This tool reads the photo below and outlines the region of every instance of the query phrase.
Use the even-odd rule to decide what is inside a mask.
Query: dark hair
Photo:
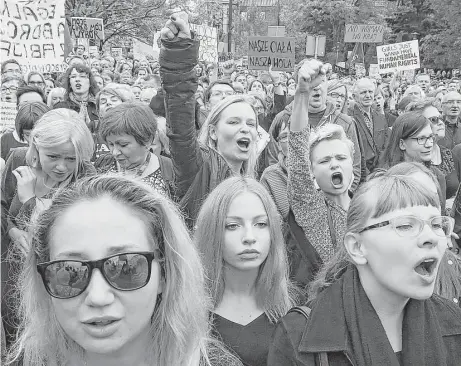
[[[380,166],[385,168],[389,168],[405,160],[403,152],[400,148],[400,140],[405,140],[417,134],[427,126],[430,126],[430,121],[418,112],[407,112],[397,118],[393,125],[392,131],[387,145],[382,155]]]
[[[16,93],[17,101],[17,105],[19,105],[19,100],[22,95],[29,93],[36,93],[40,95],[42,99],[43,102],[46,103],[46,98],[43,90],[39,88],[34,86],[25,85],[19,87]]]
[[[205,91],[204,93],[203,100],[205,104],[208,103],[211,95],[211,91],[214,86],[217,85],[227,85],[229,86],[235,91],[233,86],[231,82],[226,80],[216,80],[212,82]]]
[[[110,80],[114,81],[115,77],[114,73],[110,71],[106,70],[104,72],[103,70],[100,74],[101,78],[103,75],[107,75],[112,79]]]
[[[66,91],[67,96],[71,93],[72,93],[71,85],[69,80],[71,72],[75,69],[76,71],[80,73],[84,73],[88,75],[90,84],[89,93],[94,96],[98,93],[99,89],[90,68],[89,67],[85,65],[78,64],[72,66],[68,68],[66,72],[62,82],[62,87],[67,90]]]
[[[15,120],[15,128],[17,132],[20,139],[24,141],[24,130],[32,130],[36,122],[46,113],[51,110],[45,103],[39,102],[30,102],[32,103],[27,103],[21,106],[18,111]]]
[[[14,64],[18,65],[20,68],[20,66],[19,62],[15,59],[9,59],[1,63],[1,74],[4,74],[6,65],[9,64],[13,63]]]
[[[210,81],[208,77],[206,76],[201,76],[199,79],[199,83],[203,85],[203,83],[210,84]]]
[[[275,140],[273,141],[278,141],[279,136],[282,130],[284,125],[285,125],[285,127],[289,126],[290,119],[290,115],[284,111],[282,111],[283,115],[278,118],[276,117],[270,127],[269,132],[271,133],[271,137]]]
[[[267,95],[267,89],[263,82],[261,80],[257,79],[253,80],[252,80],[248,86],[248,91],[251,91],[252,87],[255,82],[259,82],[262,85],[263,89],[266,93]]]
[[[145,146],[152,142],[157,132],[157,124],[155,115],[151,108],[144,104],[133,102],[125,102],[109,110],[100,120],[99,132],[102,140],[106,141],[107,136],[114,134],[126,134],[134,137],[139,144]]]
[[[137,77],[138,76],[140,71],[142,70],[146,71],[147,75],[149,74],[149,70],[147,68],[143,67],[136,67],[134,73]]]

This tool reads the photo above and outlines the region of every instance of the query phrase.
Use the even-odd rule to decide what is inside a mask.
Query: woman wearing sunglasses
[[[216,347],[212,349],[208,340],[208,316],[209,302],[204,290],[204,279],[199,258],[180,215],[171,202],[142,183],[118,176],[97,176],[78,181],[74,186],[60,190],[56,195],[50,208],[40,216],[34,231],[33,247],[28,256],[22,273],[20,291],[22,325],[20,334],[9,355],[10,360],[22,359],[23,366],[84,365],[88,366],[111,365],[181,365],[187,366],[210,365],[209,358],[221,361],[213,364],[234,365],[232,358]]]
[[[269,355],[268,365],[353,365],[357,366],[386,365],[456,366],[461,358],[461,309],[453,302],[433,294],[439,267],[453,229],[453,219],[442,215],[437,195],[416,179],[405,176],[382,176],[372,179],[359,187],[351,202],[347,219],[347,232],[338,253],[322,270],[312,288],[312,298],[310,315],[308,309],[296,309],[283,318],[276,331]]]
[[[434,133],[430,122],[424,115],[419,112],[406,112],[399,116],[394,123],[388,143],[385,149],[382,153],[380,162],[381,168],[387,169],[401,162],[408,161],[418,162],[423,164],[430,168],[437,178],[441,189],[441,200],[442,212],[445,212],[446,198],[446,183],[444,174],[441,171],[431,164],[433,147],[435,143],[436,137]]]

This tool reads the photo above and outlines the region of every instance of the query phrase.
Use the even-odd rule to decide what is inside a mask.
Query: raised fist
[[[329,64],[324,64],[318,60],[313,59],[304,62],[301,66],[297,72],[297,89],[302,93],[309,93],[313,89],[322,83],[326,81],[326,75],[329,71]]]
[[[166,23],[164,27],[161,31],[161,38],[165,40],[186,39],[191,38],[191,33],[187,13],[183,12],[179,12],[177,13],[173,13],[170,18]]]

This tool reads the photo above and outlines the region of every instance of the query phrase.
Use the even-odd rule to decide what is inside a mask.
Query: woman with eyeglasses
[[[348,93],[347,88],[345,84],[338,80],[330,80],[328,82],[327,97],[327,101],[334,105],[338,112],[347,114],[348,100]]]
[[[254,176],[258,151],[258,118],[252,103],[254,98],[243,95],[235,95],[229,96],[218,102],[211,110],[200,131],[199,138],[196,137],[196,123],[199,119],[195,96],[197,85],[197,76],[194,68],[198,61],[198,41],[192,37],[186,14],[173,14],[162,31],[162,44],[160,60],[160,73],[165,91],[164,102],[160,100],[164,97],[159,93],[153,98],[150,105],[156,115],[167,115],[170,129],[170,149],[175,172],[176,195],[179,199],[181,208],[187,213],[188,223],[193,226],[202,202],[211,191],[225,179],[233,175]]]
[[[446,183],[444,174],[437,168],[431,164],[433,148],[436,138],[432,128],[431,123],[424,115],[419,112],[406,112],[398,117],[394,123],[388,143],[380,158],[380,167],[387,169],[401,162],[408,161],[418,162],[427,166],[436,175],[440,185],[442,194],[441,201],[442,212],[445,213],[446,201]]]
[[[213,302],[212,318],[215,332],[218,338],[239,356],[246,366],[266,366],[269,345],[278,320],[285,315],[294,302],[293,288],[288,279],[288,264],[279,216],[271,197],[261,184],[251,178],[233,177],[226,180],[213,190],[204,203],[198,217],[194,238],[195,244],[202,256],[207,280],[207,287]]]
[[[58,190],[50,208],[43,213],[34,227],[32,245],[21,275],[20,297],[21,331],[8,356],[9,361],[20,361],[23,366],[43,366],[76,365],[96,366],[105,365],[122,366],[175,365],[182,366],[239,365],[238,361],[222,349],[219,343],[210,339],[208,318],[210,303],[204,287],[204,277],[199,256],[192,243],[180,214],[172,203],[143,184],[123,177],[97,176],[77,182],[74,186]]]
[[[17,103],[17,98],[16,93],[19,88],[26,85],[22,77],[15,75],[11,75],[13,76],[7,75],[9,76],[2,76],[1,81],[1,85],[0,89],[1,93],[1,101],[11,103]]]
[[[46,87],[45,80],[43,76],[43,75],[38,72],[30,71],[25,78],[26,82],[27,85],[36,87],[40,89],[44,92],[45,92]]]
[[[347,216],[347,232],[337,254],[322,270],[312,288],[309,308],[297,308],[287,314],[278,325],[269,354],[268,366],[283,365],[353,365],[358,366],[381,365],[425,365],[456,366],[461,358],[461,309],[451,301],[434,294],[437,274],[453,229],[453,219],[442,215],[438,196],[413,177],[391,175],[374,178],[360,186],[354,195]]]

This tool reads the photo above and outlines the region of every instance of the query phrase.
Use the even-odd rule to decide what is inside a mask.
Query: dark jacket
[[[197,78],[194,68],[198,61],[199,42],[194,39],[183,39],[176,41],[170,41],[162,40],[162,46],[159,59],[162,84],[165,94],[165,107],[168,124],[170,128],[168,135],[175,176],[176,195],[180,201],[180,207],[186,213],[189,225],[193,225],[203,201],[216,186],[231,175],[231,170],[225,160],[218,152],[201,146],[196,138],[195,115],[195,94],[197,87]],[[150,105],[155,114],[158,104],[153,97]]]
[[[87,105],[87,109],[89,118],[91,122],[88,126],[88,127],[92,133],[96,132],[99,117],[98,116],[96,105],[93,101],[89,101]],[[53,109],[64,108],[73,110],[77,112],[81,111],[80,110],[80,105],[76,103],[69,99],[66,100],[61,102],[60,102],[55,105],[54,105]]]
[[[308,320],[304,315],[296,312],[290,312],[280,321],[275,333],[268,360],[268,366],[318,366],[316,359],[319,353],[327,352],[329,366],[354,366],[347,355],[353,354],[347,333],[338,330],[336,312],[338,307],[333,304],[328,304],[323,307],[316,307],[315,316],[310,316]],[[447,366],[459,366],[461,358],[461,312],[455,304],[436,295],[435,295],[426,301],[431,302],[435,309],[443,338],[442,342],[446,346]]]
[[[373,122],[373,137],[371,134],[365,122],[363,112],[357,103],[354,103],[352,108],[348,112],[349,116],[355,120],[357,128],[359,144],[360,144],[362,158],[365,162],[365,166],[362,166],[362,180],[378,166],[379,158],[387,143],[387,141],[390,135],[390,131],[385,116],[377,113],[371,109],[371,115]]]

